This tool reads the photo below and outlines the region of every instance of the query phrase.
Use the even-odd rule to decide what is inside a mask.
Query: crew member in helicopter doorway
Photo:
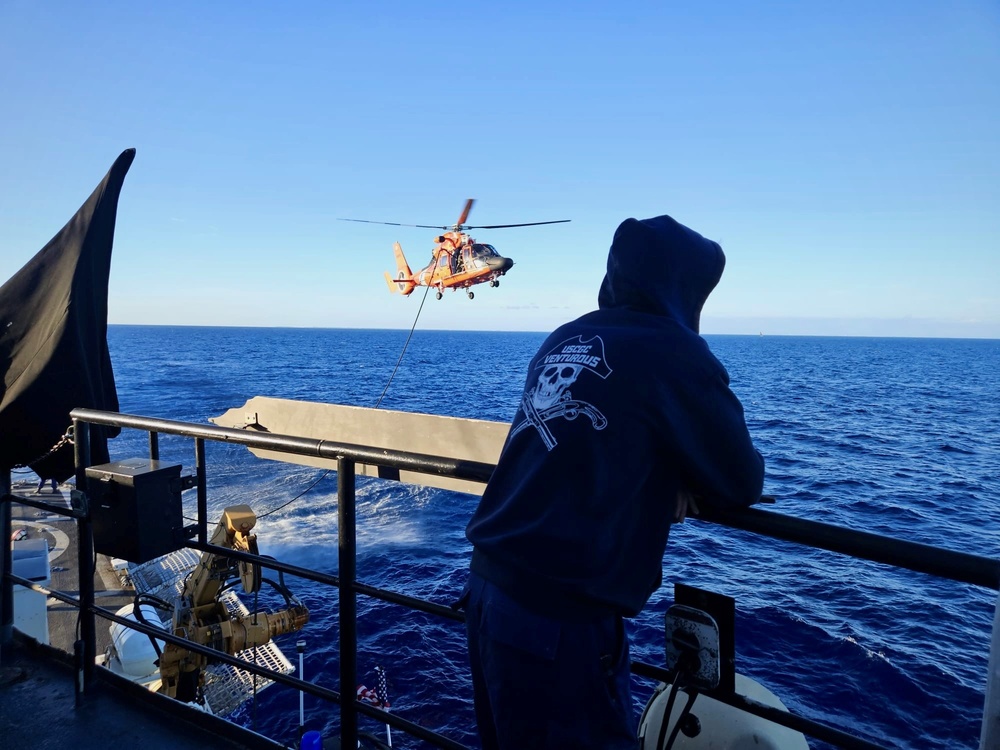
[[[630,695],[629,646],[622,618],[636,616],[661,583],[663,559],[670,525],[698,512],[697,502],[724,508],[748,506],[760,499],[765,465],[748,432],[742,405],[729,387],[728,373],[699,334],[701,307],[722,276],[725,260],[721,247],[666,215],[644,220],[626,219],[615,232],[596,309],[551,333],[529,364],[524,390],[497,467],[466,530],[474,548],[468,585],[463,593],[478,728],[485,750],[541,748],[637,748],[637,722]]]

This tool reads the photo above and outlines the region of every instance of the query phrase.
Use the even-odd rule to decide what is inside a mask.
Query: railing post
[[[198,541],[203,544],[208,544],[207,487],[207,470],[206,463],[205,442],[203,438],[195,438],[197,498],[198,532]]]
[[[12,643],[13,635],[13,584],[9,576],[12,572],[12,546],[10,542],[12,531],[12,522],[11,473],[9,469],[2,469],[0,473],[0,537],[3,541],[3,549],[0,555],[0,652]]]
[[[94,676],[96,654],[96,616],[93,610],[95,599],[94,577],[96,572],[94,566],[95,559],[91,512],[87,495],[87,484],[86,469],[90,461],[90,424],[74,419],[75,489],[85,497],[86,512],[77,520],[78,538],[78,572],[80,592],[80,633],[82,652],[82,691],[88,692]]]
[[[1000,598],[998,598],[994,616],[991,644],[988,663],[988,673],[986,685],[982,729],[980,743],[980,750],[989,750],[1000,747]]]
[[[339,558],[338,562],[339,588],[341,716],[341,748],[356,748],[358,743],[358,717],[355,704],[357,679],[356,569],[356,550],[355,463],[352,459],[338,457],[338,540]]]

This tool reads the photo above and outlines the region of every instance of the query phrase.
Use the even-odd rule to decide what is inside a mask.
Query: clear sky
[[[10,277],[65,224],[125,147],[138,149],[119,206],[109,305],[111,323],[409,328],[421,306],[422,288],[409,298],[389,294],[382,271],[393,270],[392,243],[399,240],[414,269],[429,261],[434,230],[337,221],[342,218],[444,225],[455,222],[466,198],[478,199],[467,223],[475,225],[570,219],[571,224],[471,232],[516,261],[499,289],[477,286],[474,301],[459,292],[425,300],[420,328],[543,331],[595,307],[610,238],[621,219],[668,214],[724,245],[728,268],[703,313],[705,333],[1000,337],[1000,4],[994,0],[787,2],[587,2],[267,2],[163,3],[2,0],[0,4],[0,281]]]

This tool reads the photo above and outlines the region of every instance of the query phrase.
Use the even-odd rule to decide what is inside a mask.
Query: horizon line
[[[980,334],[944,334],[940,332],[924,335],[912,333],[834,332],[811,333],[803,332],[781,332],[769,333],[764,331],[752,332],[707,331],[701,330],[698,335],[706,336],[762,337],[781,338],[860,338],[885,339],[964,340],[1000,341],[1000,335]],[[341,330],[364,331],[409,331],[410,327],[384,327],[343,325],[338,326],[285,325],[207,324],[179,323],[113,323],[109,322],[107,326],[126,327],[198,328],[249,329],[272,330]],[[552,330],[508,330],[484,329],[423,328],[423,332],[450,333],[500,333],[548,335]]]

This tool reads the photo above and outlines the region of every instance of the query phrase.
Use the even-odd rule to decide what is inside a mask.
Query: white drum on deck
[[[696,737],[690,738],[679,732],[670,750],[810,750],[805,738],[801,733],[730,706],[705,695],[698,695],[690,711],[700,720],[701,730]],[[641,719],[639,733],[644,750],[663,750],[656,746],[670,692],[670,686],[662,686],[646,706]],[[761,684],[738,673],[735,679],[736,692],[762,704],[786,709],[779,698]],[[663,737],[668,738],[687,701],[687,695],[683,690],[679,690],[671,710],[670,725]]]

